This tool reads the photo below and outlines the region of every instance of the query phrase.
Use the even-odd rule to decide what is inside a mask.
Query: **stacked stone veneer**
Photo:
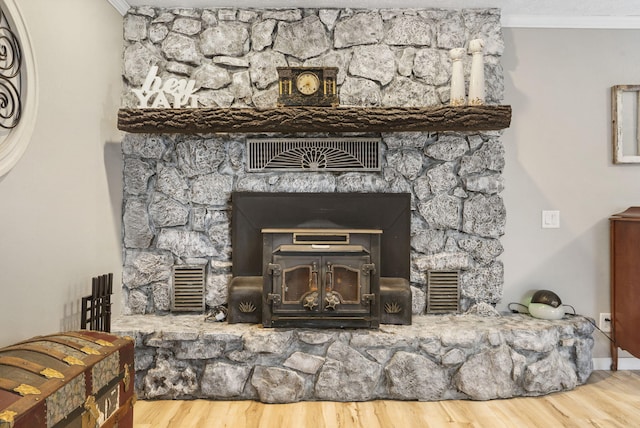
[[[591,350],[593,326],[586,318],[578,317],[557,321],[538,320],[525,315],[494,317],[466,314],[457,316],[418,316],[411,326],[384,325],[378,330],[263,329],[257,325],[210,323],[195,315],[169,316],[129,316],[115,321],[112,332],[133,337],[136,342],[136,390],[140,398],[207,398],[225,400],[248,399],[271,403],[295,402],[304,400],[361,401],[378,399],[425,400],[463,399],[484,400],[522,396],[534,396],[571,389],[587,380],[592,370]]]
[[[132,314],[163,314],[170,309],[172,267],[176,264],[201,264],[207,266],[206,305],[213,306],[226,303],[231,261],[229,200],[232,191],[290,192],[406,192],[412,195],[411,281],[415,313],[424,312],[427,269],[460,269],[463,310],[478,302],[497,303],[502,295],[503,265],[497,258],[503,250],[498,238],[504,233],[505,209],[502,201],[504,152],[498,133],[383,133],[382,171],[378,173],[246,173],[245,168],[245,135],[164,135],[126,134],[122,144],[124,159],[123,246],[125,251],[123,277],[125,313]],[[469,39],[485,39],[485,71],[488,103],[499,103],[503,95],[503,77],[499,59],[503,50],[499,11],[494,9],[468,10],[395,10],[311,9],[262,10],[236,9],[165,9],[141,7],[130,9],[124,20],[124,82],[123,107],[138,106],[131,89],[140,88],[152,64],[159,66],[159,76],[195,80],[200,106],[240,107],[275,107],[277,96],[277,66],[337,66],[340,101],[342,105],[373,106],[428,106],[448,104],[450,72],[449,49],[468,46]],[[471,61],[465,61],[467,76]]]
[[[175,398],[252,399],[276,403],[315,400],[359,401],[377,399],[430,400],[465,398],[480,400],[544,394],[569,389],[586,381],[591,371],[592,325],[582,317],[547,322],[520,315],[499,316],[491,307],[501,299],[503,278],[500,238],[504,232],[505,211],[502,199],[504,152],[498,133],[391,133],[379,135],[382,139],[382,170],[378,173],[248,173],[245,169],[245,135],[126,135],[123,142],[124,166],[124,260],[123,279],[126,316],[113,321],[112,332],[136,338],[136,390],[141,398]],[[259,10],[231,9],[163,9],[144,7],[131,9],[124,20],[124,107],[138,106],[131,89],[141,86],[151,65],[159,65],[159,76],[195,79],[201,106],[273,108],[277,98],[277,66],[338,66],[340,104],[364,106],[427,106],[448,104],[451,48],[466,47],[470,39],[484,38],[488,103],[500,103],[503,88],[500,60],[503,48],[498,10],[381,10],[313,9]],[[411,268],[414,314],[425,312],[426,272],[430,269],[460,269],[463,316],[414,316],[412,326],[382,325],[379,330],[265,329],[258,325],[205,322],[205,315],[169,315],[172,267],[177,264],[198,264],[207,266],[206,302],[209,307],[226,303],[231,268],[230,197],[232,191],[287,192],[409,192],[412,198]]]

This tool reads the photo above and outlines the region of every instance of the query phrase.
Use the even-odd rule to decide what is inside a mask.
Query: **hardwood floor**
[[[254,428],[286,428],[290,427],[337,428],[369,428],[486,427],[490,428],[537,427],[617,427],[626,428],[640,426],[640,371],[594,371],[587,383],[571,391],[532,398],[518,398],[480,402],[455,400],[435,402],[381,401],[351,403],[321,402],[303,402],[288,404],[266,404],[250,401],[213,401],[203,400],[181,401],[162,400],[156,401],[138,401],[134,408],[134,428]]]

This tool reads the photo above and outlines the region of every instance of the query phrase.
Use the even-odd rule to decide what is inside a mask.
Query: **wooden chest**
[[[0,428],[75,427],[81,428],[108,427],[133,427],[134,384],[133,341],[102,332],[80,331],[41,336],[4,348],[0,349]]]

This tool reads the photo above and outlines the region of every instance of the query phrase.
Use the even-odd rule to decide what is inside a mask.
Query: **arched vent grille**
[[[258,172],[267,170],[296,171],[380,171],[380,138],[283,138],[281,139],[247,139],[247,170],[251,172]]]

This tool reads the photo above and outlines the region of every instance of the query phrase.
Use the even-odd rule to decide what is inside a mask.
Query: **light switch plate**
[[[556,210],[542,210],[542,228],[560,228],[560,212]]]

